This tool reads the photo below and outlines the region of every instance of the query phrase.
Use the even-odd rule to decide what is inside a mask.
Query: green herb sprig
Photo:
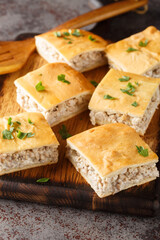
[[[69,81],[65,79],[65,75],[63,74],[61,74],[57,76],[58,81],[60,81],[64,83],[71,84],[71,82],[69,82]]]
[[[130,47],[125,51],[130,52],[137,51],[139,50],[131,47]]]
[[[106,96],[105,94],[103,98],[105,99],[114,100],[117,98],[111,96],[107,94]]]
[[[148,149],[143,149],[145,148],[141,146],[137,146],[136,144],[136,147],[138,151],[139,154],[145,157],[146,157],[150,154],[148,154]]]
[[[66,139],[70,137],[71,137],[70,133],[68,133],[68,132],[65,125],[62,125],[62,126],[59,131],[60,136],[61,134],[62,139]]]
[[[97,40],[91,36],[93,35],[89,35],[88,38],[89,40],[95,42]]]
[[[90,81],[91,84],[95,87],[99,86],[97,85],[99,84],[95,81]]]
[[[148,42],[147,38],[144,42],[142,41],[139,42],[139,46],[142,47],[146,47],[148,43]]]
[[[131,105],[135,107],[139,106],[138,105],[138,104],[135,100]]]
[[[51,179],[47,178],[42,178],[35,181],[38,183],[45,183],[49,181]]]
[[[44,91],[45,89],[46,88],[42,85],[42,81],[41,81],[38,83],[37,84],[35,87],[37,91]]]
[[[130,77],[128,76],[122,76],[122,78],[117,79],[121,82],[125,82],[130,80]]]
[[[126,89],[119,89],[124,93],[125,93],[131,96],[133,96],[133,94],[135,91],[135,86],[133,85],[129,82],[127,85]]]

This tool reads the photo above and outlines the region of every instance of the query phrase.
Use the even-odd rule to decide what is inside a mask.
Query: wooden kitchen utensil
[[[84,14],[77,17],[66,22],[51,30],[50,31],[56,30],[64,28],[80,28],[88,25],[94,23],[102,21],[102,20],[110,18],[121,14],[138,8],[143,6],[147,4],[148,0],[124,0],[122,1],[116,2],[100,8]],[[22,68],[22,67],[26,62],[28,58],[35,49],[35,43],[34,38],[33,38],[22,41],[8,41],[0,42],[0,75],[13,72],[18,70]]]

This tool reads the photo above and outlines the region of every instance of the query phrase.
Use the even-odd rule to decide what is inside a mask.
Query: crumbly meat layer
[[[92,110],[90,113],[90,119],[93,125],[97,125],[95,124],[102,125],[108,123],[123,123],[133,128],[142,135],[144,135],[152,118],[152,117],[154,114],[156,109],[160,102],[159,90],[159,88],[151,99],[151,101],[148,106],[143,116],[144,117],[134,117],[128,114],[117,113],[109,112],[110,111],[106,112],[96,111]]]
[[[151,70],[146,72],[144,75],[144,76],[156,78],[160,78],[160,65],[155,68]]]
[[[125,169],[124,170],[124,171],[116,175],[108,177],[102,178],[99,175],[94,169],[93,167],[89,165],[85,159],[75,150],[74,150],[69,147],[67,149],[67,155],[68,159],[72,162],[78,172],[80,172],[82,176],[86,179],[91,186],[97,193],[100,197],[104,197],[118,192],[128,188],[132,185],[133,186],[137,185],[143,181],[150,179],[155,178],[159,176],[159,173],[156,167],[156,163],[152,163],[145,165],[137,167],[129,167]]]
[[[90,93],[85,94],[81,96],[74,97],[66,101],[55,106],[47,111],[45,111],[35,102],[27,95],[25,95],[25,93],[19,86],[17,89],[17,101],[22,108],[29,112],[41,112],[44,116],[50,125],[52,125],[60,120],[68,117],[73,114],[82,110],[82,111],[86,109],[87,109],[88,103],[90,99],[91,95]]]
[[[31,167],[36,164],[38,165],[42,164],[42,166],[45,162],[48,163],[56,163],[58,160],[58,151],[57,146],[49,145],[51,146],[44,146],[39,148],[29,149],[12,153],[6,153],[0,154],[0,173],[1,171],[5,171],[8,172],[13,170],[11,169],[21,169]]]
[[[95,68],[95,66],[97,67],[102,66],[106,64],[107,64],[107,60],[103,51],[90,51],[92,52],[87,52],[80,54],[76,56],[72,59],[70,61],[71,66],[78,71],[82,72]]]
[[[107,59],[104,52],[102,51],[93,51],[80,54],[76,56],[72,59],[70,61],[66,61],[60,53],[55,49],[53,45],[49,44],[46,40],[41,38],[37,38],[36,41],[36,43],[37,49],[40,55],[47,61],[51,63],[56,62],[65,62],[70,65],[70,66],[76,70],[81,72],[89,70],[94,68],[100,66],[107,64]]]

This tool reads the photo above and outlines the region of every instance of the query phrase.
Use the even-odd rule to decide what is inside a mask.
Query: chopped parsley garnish
[[[116,98],[109,95],[104,95],[103,99],[104,97],[104,99],[115,100]]]
[[[148,149],[143,149],[145,148],[141,146],[137,146],[136,144],[136,148],[137,148],[139,154],[145,157],[149,156],[148,155]]]
[[[66,139],[72,136],[68,133],[68,132],[65,125],[62,125],[61,129],[59,131],[60,136],[61,134],[62,139]]]
[[[11,131],[6,129],[2,131],[3,139],[7,139],[10,140],[14,138],[12,134],[13,131]]]
[[[131,105],[135,107],[139,106],[138,105],[138,104],[135,100]]]
[[[32,119],[28,118],[28,123],[33,125],[34,123],[30,120]]]
[[[29,138],[34,136],[35,134],[31,132],[27,133],[21,132],[19,129],[17,136],[19,139],[24,139],[25,137]]]
[[[42,81],[40,81],[35,87],[37,91],[44,91],[45,89],[46,88],[42,85]]]
[[[24,139],[27,135],[27,133],[21,132],[19,129],[17,136],[19,139]]]
[[[12,123],[12,118],[10,116],[8,119],[8,125],[11,125]]]
[[[67,37],[63,37],[63,39],[67,40],[71,40],[71,39]]]
[[[148,43],[148,42],[147,38],[144,42],[142,41],[139,42],[139,46],[144,47],[146,47]]]
[[[61,35],[62,37],[61,32],[54,32],[54,35],[57,37],[61,37]]]
[[[30,138],[34,136],[36,134],[31,132],[30,132],[28,133],[27,134],[27,138]]]
[[[128,52],[137,51],[139,50],[131,47],[130,47],[126,50]]]
[[[63,32],[63,35],[68,36],[71,34],[68,32]]]
[[[51,179],[47,178],[42,178],[35,181],[38,183],[45,183],[49,181]]]
[[[139,83],[137,82],[134,83],[138,86],[139,86]]]
[[[125,82],[130,80],[130,77],[128,76],[122,76],[122,78],[117,79],[121,82]]]
[[[83,36],[83,33],[82,35],[78,29],[75,29],[73,33],[71,34],[74,36],[78,37]]]
[[[68,44],[72,44],[72,41],[68,41]]]
[[[91,84],[95,87],[97,87],[98,83],[95,81],[90,81]]]
[[[134,86],[130,83],[128,83],[126,89],[119,89],[124,93],[125,93],[131,96],[133,96],[133,94],[135,91],[135,86]]]
[[[59,74],[61,75],[58,75],[57,79],[59,79],[57,80],[65,83],[70,84],[70,82],[69,81],[65,79],[65,75],[63,74]]]
[[[90,41],[94,41],[95,43],[96,39],[91,36],[93,35],[89,35],[88,38]]]

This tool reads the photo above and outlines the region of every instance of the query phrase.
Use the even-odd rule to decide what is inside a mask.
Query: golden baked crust
[[[97,111],[109,111],[115,113],[129,114],[134,117],[142,117],[147,107],[150,102],[152,97],[158,88],[160,84],[160,79],[156,78],[149,78],[142,76],[126,72],[118,71],[120,70],[111,69],[105,76],[97,87],[93,94],[89,103],[89,109]],[[126,89],[127,85],[129,82],[135,87],[135,91],[132,96],[122,92],[120,89]],[[119,81],[119,78],[123,78],[121,77],[126,76],[130,77],[129,81],[123,82]],[[106,94],[116,98],[115,100],[103,99]],[[133,107],[131,104],[136,101],[138,103],[138,107]],[[138,83],[138,86],[135,84]]]
[[[94,88],[86,78],[79,72],[73,69],[65,63],[50,63],[52,64],[47,64],[40,68],[27,74],[24,76],[16,80],[15,83],[16,87],[21,87],[25,92],[28,95],[39,105],[43,108],[44,111],[48,110],[60,103],[76,96],[82,95],[88,93],[93,93]],[[67,79],[71,84],[67,84],[57,80],[57,76],[64,73],[66,81]],[[45,87],[45,91],[38,92],[35,87],[41,80],[44,87]]]
[[[87,52],[94,51],[104,51],[107,45],[109,43],[102,38],[90,32],[80,29],[77,30],[84,36],[77,37],[72,35],[68,36],[60,37],[57,37],[54,33],[56,32],[50,32],[42,34],[38,36],[35,37],[38,38],[42,38],[46,40],[55,47],[57,51],[63,55],[63,57],[69,61],[77,55]],[[65,32],[71,32],[73,33],[75,29],[63,29],[59,31],[57,31],[62,33]],[[90,35],[97,40],[96,41],[92,41],[88,39],[89,35]],[[64,37],[71,39],[72,43],[73,44],[68,44],[69,40],[64,39]]]
[[[1,118],[0,121],[0,130],[1,134],[0,141],[0,154],[5,153],[13,153],[19,151],[30,149],[37,148],[44,146],[48,146],[53,145],[58,146],[59,144],[57,140],[55,135],[50,127],[44,117],[41,113],[31,113],[25,112],[14,116],[10,116]],[[20,125],[19,125],[21,133],[22,132],[28,133],[31,132],[35,134],[33,137],[29,138],[20,139],[16,136],[17,134],[18,133],[13,133],[14,137],[15,138],[10,140],[6,139],[3,139],[2,135],[2,131],[6,129],[10,130],[8,123],[8,118],[11,117],[13,122],[18,121],[22,124]],[[28,119],[32,119],[30,120],[35,124],[29,124]]]
[[[143,31],[139,33],[133,35],[125,39],[112,44],[108,45],[106,49],[106,54],[108,58],[111,63],[111,65],[118,69],[129,72],[139,74],[144,74],[148,71],[154,68],[158,65],[160,64],[160,31],[155,28],[156,27],[150,26]],[[145,42],[143,41],[148,40],[148,44],[144,47],[139,46],[140,41]],[[126,50],[131,47],[135,49],[138,49],[138,51],[127,52]]]
[[[104,177],[113,175],[122,172],[124,168],[133,167],[137,167],[146,164],[156,162],[158,161],[158,157],[150,148],[140,137],[135,130],[128,126],[120,123],[114,123],[112,124],[108,124],[96,127],[83,132],[76,135],[67,139],[67,144],[77,151],[81,155],[86,159],[86,160],[102,178]],[[136,146],[142,146],[148,149],[148,155],[149,156],[145,157],[139,154]]]

